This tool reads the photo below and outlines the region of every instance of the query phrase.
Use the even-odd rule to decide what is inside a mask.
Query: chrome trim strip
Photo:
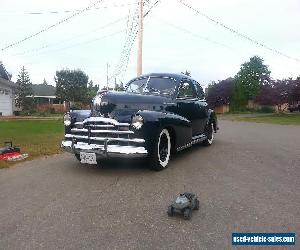
[[[90,122],[101,122],[115,125],[116,126],[130,126],[130,124],[128,123],[119,123],[117,120],[109,118],[101,117],[90,117],[86,119],[83,122],[83,124]]]
[[[128,131],[118,130],[90,130],[90,132],[93,133],[105,133],[120,134],[134,134],[134,132],[129,130]],[[70,130],[72,131],[70,132],[88,132],[89,130],[87,129],[82,129],[74,128]]]
[[[93,124],[89,124],[88,127],[93,127],[98,128],[96,127],[103,128],[113,128],[116,126],[112,125],[101,125]],[[74,125],[77,126],[82,126],[85,124],[82,122],[75,122]]]
[[[200,135],[199,135],[192,137],[192,141],[202,138],[207,137],[203,134],[202,134]]]
[[[197,136],[192,137],[192,141],[184,145],[177,148],[176,150],[179,151],[183,150],[192,146],[193,145],[203,141],[207,138],[206,135],[202,134]]]
[[[65,138],[69,138],[74,139],[72,138],[79,139],[88,139],[98,141],[106,141],[104,140],[114,141],[129,142],[144,143],[145,141],[144,139],[134,138],[130,139],[122,138],[115,138],[99,137],[92,137],[77,135],[67,134],[66,133]]]
[[[101,128],[113,128],[116,126],[112,125],[98,125],[91,124],[87,125],[88,127]]]

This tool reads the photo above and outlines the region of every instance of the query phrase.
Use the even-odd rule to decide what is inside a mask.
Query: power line
[[[110,78],[110,79],[114,78],[120,74],[122,79],[124,77],[123,76],[127,70],[129,60],[133,44],[135,41],[138,31],[138,5],[135,10],[135,14],[133,15],[130,28],[128,32],[126,33],[127,35],[121,55],[120,60],[114,72]],[[150,5],[149,4],[149,0],[146,4],[150,7],[149,8],[144,15],[145,18],[153,9],[153,8],[157,6],[161,0],[156,0],[154,4]]]
[[[85,12],[102,2],[104,0],[99,0],[97,1],[85,8],[75,13],[68,17],[63,19],[58,22],[43,29],[22,39],[13,43],[10,44],[1,49],[1,51],[3,51],[9,48],[17,45],[38,35],[47,31],[69,20]]]
[[[216,45],[230,49],[233,49],[227,45],[211,39],[207,37],[202,36],[191,31],[182,27],[175,25],[159,18],[159,20],[168,25],[172,27],[185,33],[190,34],[190,35],[206,41],[210,43],[212,43]]]
[[[41,55],[49,53],[52,53],[60,51],[64,51],[71,48],[88,44],[105,39],[109,37],[110,37],[114,36],[123,32],[125,30],[119,30],[119,31],[106,35],[93,39],[86,41],[74,44],[57,49],[53,50],[44,51],[37,54],[35,55]]]
[[[123,46],[119,62],[116,67],[111,77],[109,79],[114,78],[118,75],[120,75],[122,70],[127,67],[126,64],[128,64],[129,56],[132,46],[133,42],[134,42],[137,31],[137,22],[138,8],[136,7],[133,14],[131,15],[130,16],[127,24],[127,28],[125,42]]]
[[[121,18],[109,23],[96,28],[91,31],[79,34],[71,37],[72,38],[65,39],[59,42],[50,44],[47,44],[41,47],[34,49],[29,50],[22,52],[14,54],[12,55],[15,56],[21,56],[29,53],[36,52],[37,52],[44,49],[58,45],[62,43],[64,43],[75,39],[79,37],[81,37],[94,32],[108,27],[122,21],[126,19],[126,17],[122,17],[124,18]]]
[[[161,0],[158,0],[151,6],[150,7],[146,13],[144,14],[144,18],[151,12],[153,8],[157,6]]]
[[[184,0],[179,0],[180,3],[196,13],[204,17],[210,21],[223,28],[238,36],[255,44],[263,48],[282,56],[295,61],[300,62],[300,59],[292,57],[279,51],[268,46],[246,35],[230,27],[219,21],[214,18],[211,17],[199,10],[198,10],[185,2]]]
[[[39,11],[29,11],[25,12],[11,11],[0,11],[1,14],[16,14],[33,15],[37,15],[52,14],[59,14],[68,13],[79,12],[82,10],[78,9],[74,9],[72,10],[59,10]],[[114,3],[114,4],[110,6],[111,5],[104,6],[100,8],[99,7],[95,7],[88,10],[97,10],[105,8],[116,7],[126,7],[130,5],[132,5],[135,3],[131,3],[123,4],[125,3],[117,4]]]

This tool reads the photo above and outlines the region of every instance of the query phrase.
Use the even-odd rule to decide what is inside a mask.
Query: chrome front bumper
[[[117,157],[134,158],[145,157],[148,153],[144,146],[146,140],[139,138],[133,138],[134,132],[130,130],[130,124],[126,123],[120,123],[116,120],[102,117],[90,117],[81,122],[76,122],[75,127],[71,129],[69,133],[65,134],[65,140],[61,142],[61,146],[65,151],[80,155],[80,152],[95,153],[97,158]]]
[[[81,142],[74,143],[74,139],[73,141],[62,141],[61,145],[62,149],[69,153],[80,154],[80,152],[95,153],[98,159],[99,158],[109,158],[107,157],[114,158],[142,158],[147,156],[148,154],[147,150],[143,147],[127,146],[111,145],[110,146],[108,141],[105,141],[104,145],[92,144],[85,143]]]

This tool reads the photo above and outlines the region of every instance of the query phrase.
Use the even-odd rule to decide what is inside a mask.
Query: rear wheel
[[[166,168],[167,168],[169,162],[171,149],[171,138],[169,133],[167,129],[162,129],[159,133],[156,139],[155,139],[152,151],[150,154],[150,160],[151,168],[158,171],[162,170]]]
[[[207,137],[207,139],[203,141],[203,145],[208,146],[209,146],[213,143],[214,139],[214,130],[213,123],[209,123],[209,125],[208,123],[205,130],[205,134]]]
[[[174,215],[174,210],[172,206],[169,206],[168,209],[167,214],[168,212],[168,216],[170,216],[170,217]]]

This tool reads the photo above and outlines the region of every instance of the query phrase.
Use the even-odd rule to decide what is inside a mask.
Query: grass
[[[284,125],[300,125],[300,113],[292,113],[294,114],[288,113],[275,113],[271,114],[254,114],[246,116],[240,115],[230,115],[230,119],[238,121],[252,122],[261,123],[277,124]]]
[[[61,118],[56,120],[0,120],[0,145],[5,141],[13,141],[13,145],[20,146],[22,153],[28,153],[29,155],[28,159],[30,160],[42,156],[46,156],[58,153],[60,152],[60,143],[63,137],[64,129],[63,124]],[[7,162],[0,159],[0,168],[8,167],[14,164],[14,162]]]

